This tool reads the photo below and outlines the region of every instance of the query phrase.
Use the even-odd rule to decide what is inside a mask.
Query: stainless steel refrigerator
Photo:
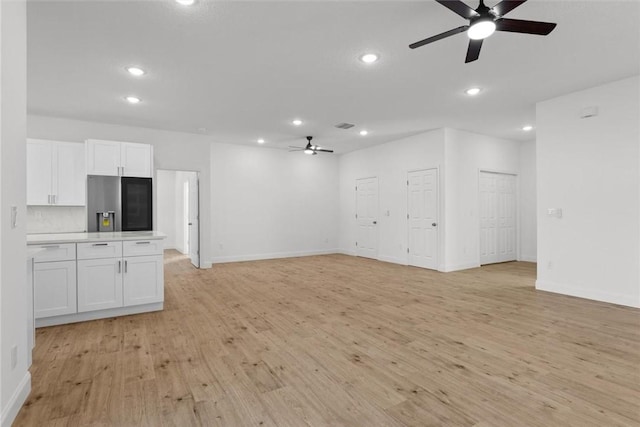
[[[101,176],[89,175],[87,179],[87,232],[106,231],[135,231],[152,230],[152,178],[146,178]]]

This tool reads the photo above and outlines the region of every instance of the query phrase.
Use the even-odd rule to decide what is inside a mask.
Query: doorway
[[[199,228],[199,191],[198,172],[190,171],[164,170],[157,170],[156,178],[157,196],[157,230],[167,235],[165,249],[173,249],[190,258],[191,262],[198,269],[200,265]]]
[[[479,178],[480,246],[480,265],[510,261],[514,261],[518,258],[516,250],[517,244],[517,175],[482,171]]]
[[[408,265],[437,270],[438,266],[438,214],[439,210],[438,187],[438,169],[428,169],[426,170],[412,171],[407,173],[407,210],[408,232]]]
[[[378,206],[378,181],[377,177],[356,179],[356,224],[357,228],[356,237],[356,255],[369,258],[377,259],[378,249],[378,230],[377,226]]]

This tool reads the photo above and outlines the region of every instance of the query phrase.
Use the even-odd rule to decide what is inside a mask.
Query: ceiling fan
[[[504,0],[491,8],[485,6],[484,1],[480,0],[479,6],[475,10],[459,0],[435,0],[460,16],[470,21],[468,25],[464,25],[459,27],[411,44],[409,48],[414,49],[445,38],[466,31],[470,39],[465,62],[469,63],[478,59],[483,40],[491,35],[495,31],[501,31],[540,35],[547,35],[556,27],[555,23],[502,18],[509,12],[528,0]]]
[[[288,151],[304,151],[305,154],[316,155],[321,152],[333,153],[334,150],[324,149],[319,146],[311,144],[312,136],[307,136],[306,138],[308,142],[305,147],[289,146],[290,150]]]

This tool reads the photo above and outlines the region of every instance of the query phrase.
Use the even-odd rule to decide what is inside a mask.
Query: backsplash
[[[83,206],[75,207],[61,206],[27,206],[27,220],[26,225],[28,234],[43,233],[80,232],[84,232],[86,227],[86,208]]]

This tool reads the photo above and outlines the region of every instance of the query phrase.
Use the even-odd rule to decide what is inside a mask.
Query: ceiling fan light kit
[[[488,8],[481,0],[477,8],[473,9],[459,0],[435,0],[439,3],[465,19],[469,20],[469,24],[442,33],[419,41],[408,46],[414,49],[457,34],[466,31],[470,39],[466,56],[465,63],[473,62],[478,59],[483,40],[491,35],[495,31],[512,32],[539,35],[547,35],[556,27],[555,23],[522,20],[503,18],[504,15],[527,1],[528,0],[504,0],[492,8]]]
[[[306,154],[312,155],[316,155],[320,152],[333,153],[333,150],[325,149],[317,145],[312,145],[311,142],[313,138],[312,136],[307,136],[307,145],[304,147],[290,146],[290,151],[302,151]]]

